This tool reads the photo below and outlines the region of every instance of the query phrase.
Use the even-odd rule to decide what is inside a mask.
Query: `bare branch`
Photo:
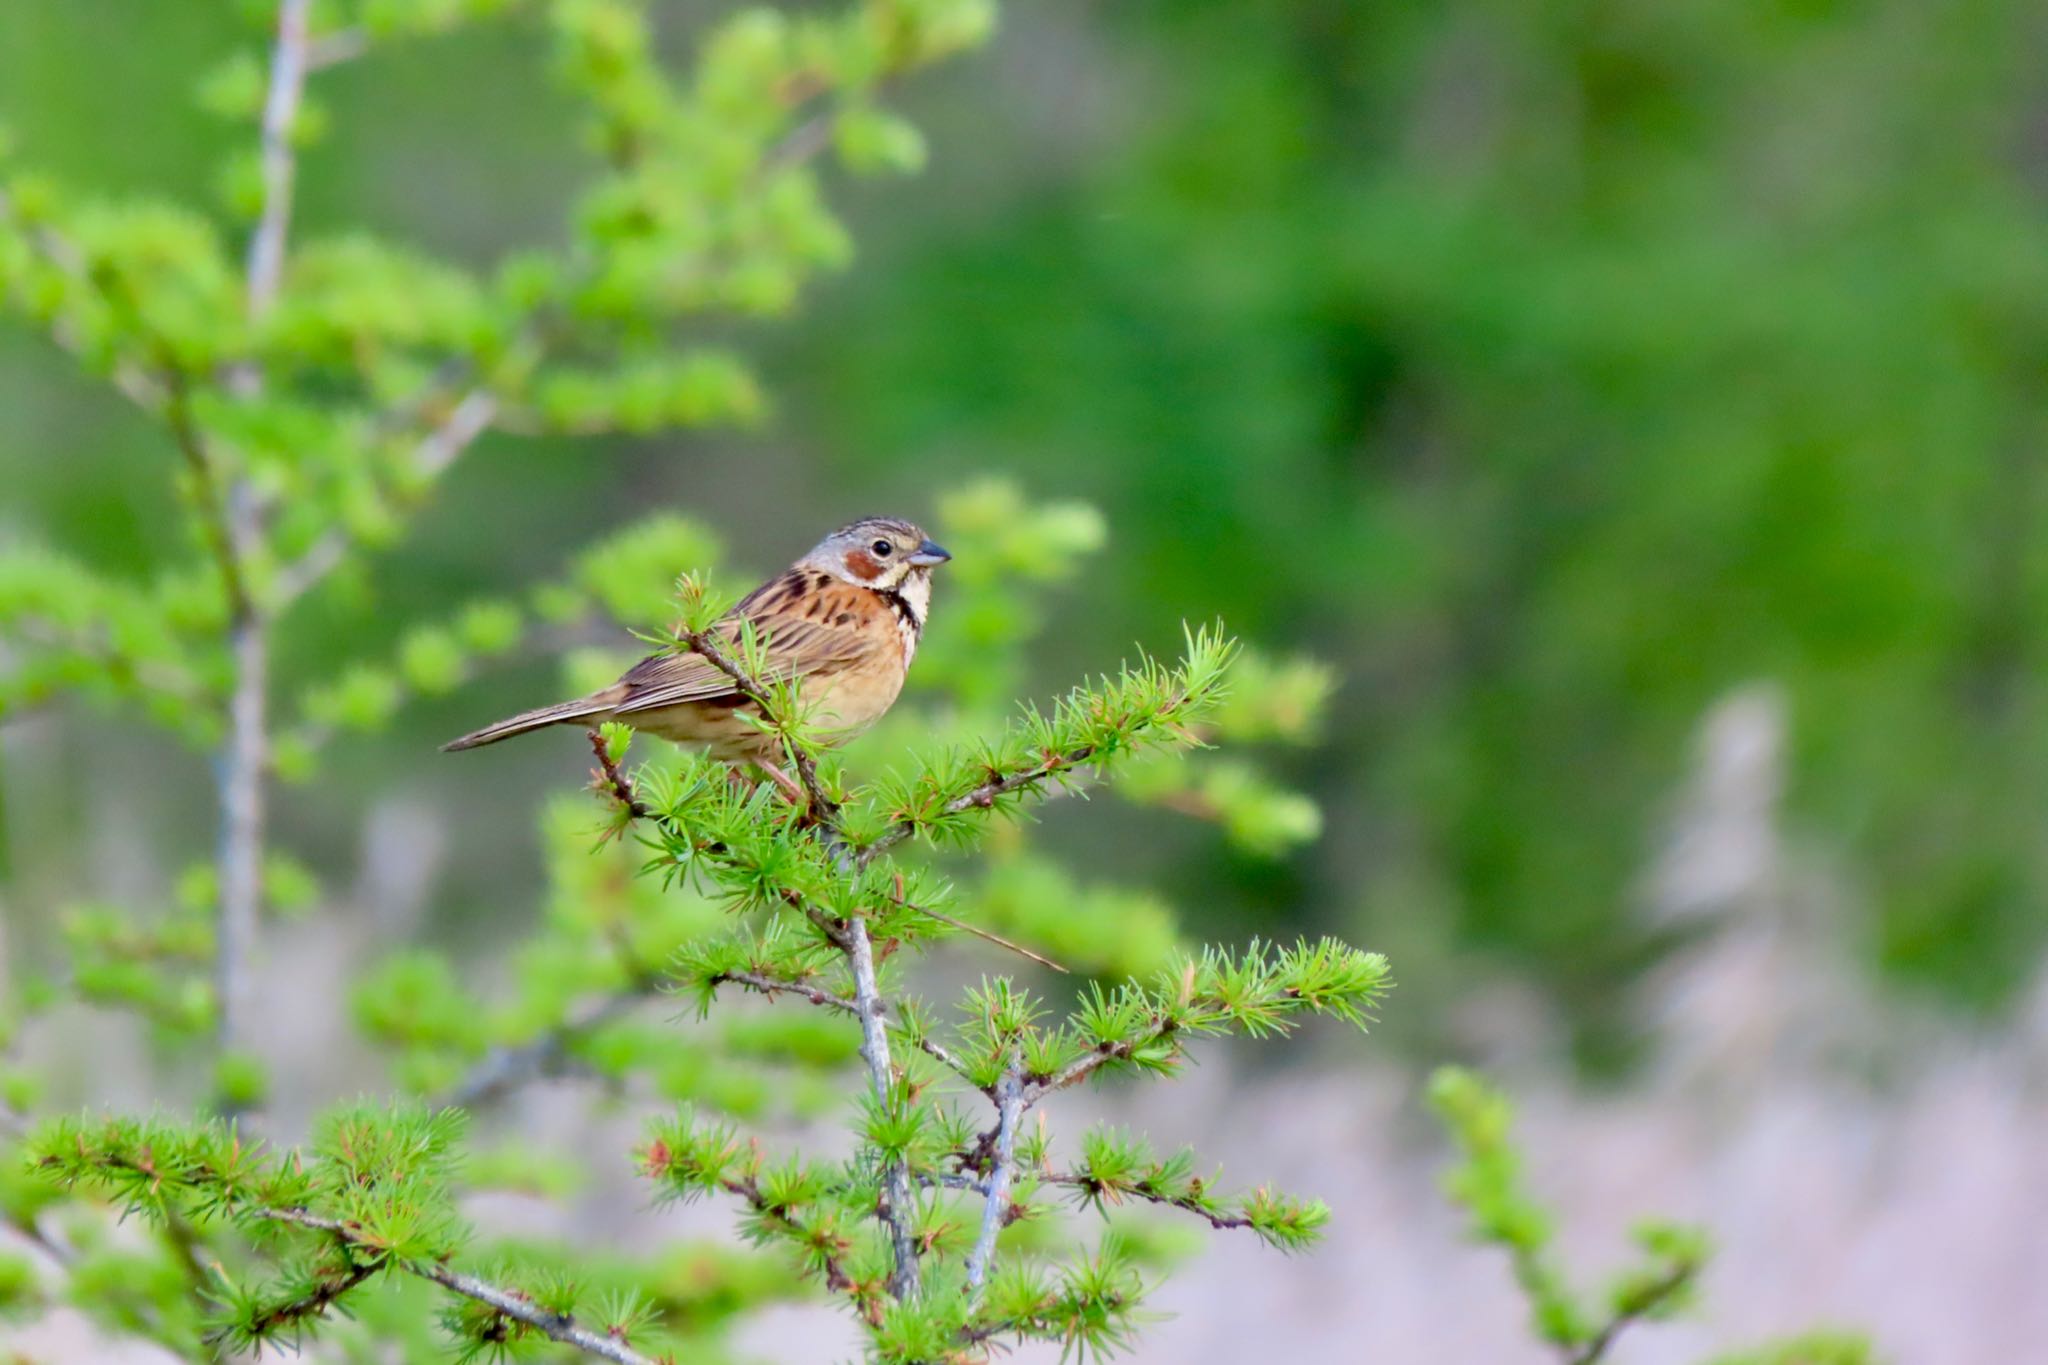
[[[480,387],[471,389],[422,435],[412,454],[414,475],[431,480],[447,470],[491,425],[500,404],[495,395]],[[297,559],[281,568],[275,577],[270,595],[274,606],[281,607],[316,587],[344,558],[353,540],[347,531],[337,526],[323,534]]]
[[[795,127],[766,153],[761,164],[762,174],[771,176],[789,171],[810,160],[830,146],[838,118],[837,111],[828,110],[816,113]]]
[[[269,744],[267,716],[268,624],[252,600],[242,569],[261,534],[261,511],[254,490],[237,478],[224,490],[215,490],[205,448],[173,369],[172,398],[166,412],[209,501],[208,514],[219,519],[219,544],[231,602],[230,647],[233,669],[228,738],[218,765],[222,831],[218,867],[220,898],[216,943],[216,981],[219,1000],[219,1041],[225,1050],[247,1046],[254,1021],[254,957],[260,929],[266,780]],[[311,0],[279,0],[277,31],[261,128],[262,207],[247,251],[245,288],[249,318],[258,322],[270,310],[280,289],[289,228],[296,161],[291,139],[303,92]],[[250,361],[230,373],[230,387],[246,397],[261,387],[261,372]]]
[[[769,148],[762,158],[758,173],[764,179],[785,173],[813,159],[831,146],[844,108],[835,105],[816,109]],[[821,82],[800,84],[793,92],[792,103],[800,107],[817,103],[816,97],[827,93],[826,87]],[[886,78],[876,88],[877,92],[893,82]]]
[[[992,1167],[988,1176],[979,1234],[965,1266],[968,1293],[978,1296],[993,1258],[997,1236],[1009,1220],[1017,1128],[1025,1106],[1021,1077],[1013,1065],[997,1081],[995,1095],[999,1118],[995,1133]]]
[[[414,454],[414,467],[419,475],[429,478],[441,475],[488,427],[500,408],[497,396],[480,386],[470,390],[451,408],[445,418],[424,436]]]
[[[570,1020],[523,1045],[495,1048],[461,1080],[429,1100],[431,1107],[475,1110],[534,1080],[576,1072],[568,1051],[576,1041],[630,1011],[634,1006],[659,994],[660,984],[650,976],[636,979],[576,1019]]]
[[[229,704],[229,735],[218,765],[221,838],[218,868],[220,899],[216,936],[215,974],[219,1008],[218,1037],[223,1048],[234,1049],[247,1045],[256,1023],[254,953],[259,932],[264,832],[264,782],[269,758],[266,719],[268,657],[266,632],[259,618],[244,616],[232,625],[230,643],[234,682]]]
[[[728,972],[711,978],[709,984],[714,986],[728,982],[739,985],[771,998],[782,993],[798,996],[813,1005],[859,1017],[860,1011],[857,1002],[806,982],[777,978],[751,972]]]
[[[250,317],[260,319],[275,301],[280,286],[290,223],[296,164],[292,137],[302,98],[308,56],[310,0],[279,0],[277,37],[273,49],[268,90],[261,122],[261,152],[262,208],[248,248],[245,276]]]
[[[1063,974],[1067,974],[1069,970],[1059,963],[1032,950],[985,929],[962,921],[902,897],[899,891],[892,899],[896,904],[970,934]]]
[[[770,997],[784,992],[799,996],[815,1006],[831,1009],[860,1017],[860,1008],[858,1002],[806,983],[771,977],[752,972],[731,972],[710,979],[713,986],[729,981]],[[927,1037],[920,1036],[913,1040],[915,1046],[939,1063],[965,1078],[968,1074],[965,1065],[942,1044]],[[892,1008],[885,1002],[880,1002],[881,1009],[886,1013]]]
[[[370,46],[368,35],[362,29],[343,29],[312,38],[306,48],[306,69],[308,73],[321,71],[353,60],[365,54]]]

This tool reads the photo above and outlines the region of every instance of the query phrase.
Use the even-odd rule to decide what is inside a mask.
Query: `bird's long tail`
[[[541,728],[601,716],[610,710],[616,699],[603,691],[582,698],[522,713],[465,735],[441,746],[444,752],[464,750],[484,746]]]

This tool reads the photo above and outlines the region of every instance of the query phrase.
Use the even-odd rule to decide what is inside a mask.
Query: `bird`
[[[953,557],[911,521],[868,516],[834,530],[788,568],[750,592],[708,632],[729,645],[738,641],[742,621],[752,623],[768,664],[761,683],[794,682],[819,737],[827,746],[845,743],[884,715],[898,697],[929,616],[933,569]],[[441,747],[447,752],[477,748],[551,726],[621,722],[640,732],[703,749],[731,765],[751,764],[784,781],[774,763],[781,741],[743,717],[758,717],[758,707],[722,669],[700,654],[670,651],[651,655],[630,668],[616,683],[585,696],[521,713],[457,738]]]

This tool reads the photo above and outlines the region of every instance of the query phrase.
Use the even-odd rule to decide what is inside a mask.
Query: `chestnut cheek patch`
[[[875,559],[865,550],[854,550],[845,555],[845,564],[852,575],[863,581],[872,581],[880,576],[881,568]]]

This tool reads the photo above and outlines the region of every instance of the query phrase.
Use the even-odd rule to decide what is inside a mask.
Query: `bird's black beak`
[[[924,567],[935,565],[949,561],[952,557],[949,552],[931,540],[926,538],[909,557],[908,562],[914,566]]]

